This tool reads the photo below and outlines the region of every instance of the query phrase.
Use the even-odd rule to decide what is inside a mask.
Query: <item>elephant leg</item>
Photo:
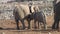
[[[43,18],[43,22],[42,20],[44,26],[44,30],[48,29],[47,28],[47,25],[45,15]]]
[[[30,21],[32,21],[28,18],[26,19],[28,22],[28,29],[30,29]]]
[[[24,20],[21,20],[22,26],[23,24],[23,29],[25,29],[25,27]]]
[[[59,29],[59,20],[58,20],[56,28]]]
[[[30,20],[28,20],[28,29],[30,29]]]
[[[47,28],[46,24],[47,25],[44,21],[44,30],[48,29]]]
[[[38,30],[40,25],[39,21],[38,20]]]
[[[48,29],[47,28],[47,24],[45,18],[43,21],[44,26],[44,30]]]
[[[55,18],[54,23],[52,26],[52,29],[58,29],[59,27],[59,19]]]
[[[34,28],[37,29],[36,22],[36,20],[34,20]]]
[[[17,25],[17,29],[19,30],[20,29],[19,26],[19,20],[15,20]]]

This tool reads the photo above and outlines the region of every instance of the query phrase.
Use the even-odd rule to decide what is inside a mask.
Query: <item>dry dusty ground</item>
[[[0,29],[0,34],[59,34],[60,32],[57,31],[55,31],[51,29],[47,29],[47,30],[33,30],[34,28],[32,28],[32,27],[35,27],[33,26],[34,24],[33,24],[33,21],[31,21],[31,29],[30,30],[25,29],[25,30],[16,30],[16,24],[14,20],[0,20],[0,27],[1,29]],[[53,23],[53,17],[52,16],[48,16],[46,20],[47,21],[47,25],[48,27],[51,27]],[[25,21],[25,24],[27,28],[28,24],[27,21]],[[19,25],[21,28],[22,24],[21,23]],[[1,27],[3,27],[1,28]],[[3,29],[2,29],[3,28]]]

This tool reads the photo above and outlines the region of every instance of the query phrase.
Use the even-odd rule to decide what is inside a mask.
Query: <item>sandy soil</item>
[[[34,24],[33,24],[33,21],[31,21],[31,29],[30,30],[27,30],[27,29],[26,30],[16,30],[16,22],[14,20],[0,20],[0,27],[1,29],[0,29],[0,34],[59,34],[60,32],[57,31],[54,31],[54,30],[46,30],[45,32],[44,30],[33,30],[34,28],[33,28],[34,26],[33,26]],[[54,21],[53,19],[53,16],[49,16],[46,18],[47,24],[48,27],[51,27]],[[27,28],[28,24],[27,21],[25,21],[25,25]],[[21,29],[21,26],[22,26],[21,22],[19,23],[19,25]],[[1,27],[3,27],[1,28]],[[2,29],[3,28],[3,29]]]

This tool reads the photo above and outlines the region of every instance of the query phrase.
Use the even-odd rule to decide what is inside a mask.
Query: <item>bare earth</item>
[[[47,28],[47,30],[34,30],[34,28],[33,28],[34,26],[33,26],[34,24],[33,24],[33,21],[31,21],[31,29],[30,30],[25,29],[25,30],[18,30],[16,29],[16,24],[14,20],[0,20],[0,28],[1,28],[0,30],[0,34],[59,34],[60,33],[60,31],[59,32],[57,30],[54,31],[54,30],[51,29],[51,26],[52,26],[54,20],[53,20],[53,17],[52,16],[49,16],[46,18],[47,24],[48,27],[50,27],[50,29]],[[25,25],[27,27],[28,25],[27,21],[25,21]],[[22,25],[21,22],[19,23],[20,28],[23,28],[21,27]],[[3,27],[1,28],[1,27]],[[3,28],[3,29],[2,29]]]

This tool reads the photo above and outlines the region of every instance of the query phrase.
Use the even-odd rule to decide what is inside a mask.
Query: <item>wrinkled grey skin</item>
[[[33,20],[34,20],[34,25],[36,29],[37,25],[36,27],[36,21],[38,21],[38,26],[39,28],[39,23],[43,23],[44,27],[44,29],[48,28],[46,27],[46,23],[45,14],[41,11],[39,11],[38,7],[34,6],[36,7],[33,8],[34,10],[35,11],[27,16],[28,19],[27,19],[29,23],[29,28],[30,26],[30,21]]]
[[[19,26],[18,25],[19,25],[19,19],[22,22],[23,25],[23,29],[25,29],[25,24],[24,24],[24,20],[26,19],[28,21],[28,29],[30,29],[30,22],[31,20],[34,20],[34,25],[36,29],[36,21],[38,21],[38,25],[39,25],[39,23],[41,23],[42,22],[44,24],[44,27],[46,29],[46,19],[45,19],[45,16],[44,13],[42,11],[39,11],[39,8],[35,6],[35,7],[32,8],[35,11],[32,12],[32,10],[30,11],[27,9],[27,11],[26,10],[24,10],[25,9],[24,7],[23,8],[20,7],[20,8],[18,8],[17,7],[15,8],[13,13],[15,17],[15,20],[17,25],[17,29],[19,29]],[[28,11],[28,13],[27,12]],[[31,12],[31,13],[30,13]],[[27,14],[26,13],[27,13]],[[25,14],[26,14],[26,15]],[[39,27],[39,26],[38,26]]]
[[[35,12],[31,14],[28,16],[28,18],[30,21],[29,22],[32,20],[34,20],[34,24],[35,28],[37,28],[36,23],[37,20],[38,22],[38,26],[39,28],[39,23],[43,23],[45,30],[46,28],[46,21],[45,16],[43,12],[36,12],[35,14]]]
[[[54,22],[52,26],[52,29],[59,29],[59,25],[60,17],[60,2],[58,2],[58,3],[54,5]],[[56,2],[55,1],[55,3],[56,3]]]
[[[39,23],[43,23],[44,27],[45,30],[47,28],[46,24],[46,20],[45,15],[43,12],[44,11],[40,11],[38,6],[36,7],[34,7],[34,11],[36,12],[32,13],[34,18],[34,22],[35,24],[34,25],[36,29],[36,21],[38,21],[38,26],[39,28]]]
[[[17,29],[21,29],[19,27],[19,20],[20,20],[23,26],[23,29],[25,29],[25,27],[24,20],[27,15],[30,14],[29,8],[28,5],[19,5],[17,6],[16,6],[13,12],[14,17],[15,15],[15,20],[17,25]]]

